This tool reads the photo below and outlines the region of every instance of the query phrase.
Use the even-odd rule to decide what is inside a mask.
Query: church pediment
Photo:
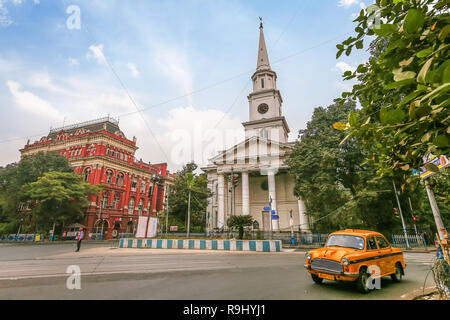
[[[249,138],[242,142],[224,151],[219,152],[219,154],[213,158],[209,160],[211,165],[234,164],[259,163],[273,162],[278,159],[282,160],[293,150],[293,143],[282,143],[272,140],[265,139],[261,137],[254,136]]]

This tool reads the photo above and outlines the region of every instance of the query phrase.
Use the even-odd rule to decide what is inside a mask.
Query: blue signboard
[[[279,216],[277,215],[272,215],[272,220],[279,220]]]
[[[264,207],[264,209],[262,210],[266,211],[270,211],[271,208],[269,207]]]

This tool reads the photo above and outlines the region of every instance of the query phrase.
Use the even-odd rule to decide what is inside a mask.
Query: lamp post
[[[145,232],[145,238],[147,238],[148,232],[148,227],[150,219],[151,209],[151,208],[153,204],[153,197],[154,187],[157,180],[157,178],[155,174],[152,175],[152,180],[153,186],[152,184],[149,194],[150,207],[149,205],[150,210],[147,215],[146,229]]]

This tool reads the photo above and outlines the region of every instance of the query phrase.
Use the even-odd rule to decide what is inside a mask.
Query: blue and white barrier
[[[141,248],[164,249],[187,249],[210,250],[241,251],[268,252],[281,252],[281,240],[201,240],[150,239],[122,238],[119,243],[119,248]]]

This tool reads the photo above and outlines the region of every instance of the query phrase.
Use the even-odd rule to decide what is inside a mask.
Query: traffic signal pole
[[[401,207],[397,192],[394,180],[393,182],[394,190],[397,202],[399,209],[401,219],[404,233],[406,243],[408,250],[410,247],[408,239],[407,232],[404,219],[403,216]]]

